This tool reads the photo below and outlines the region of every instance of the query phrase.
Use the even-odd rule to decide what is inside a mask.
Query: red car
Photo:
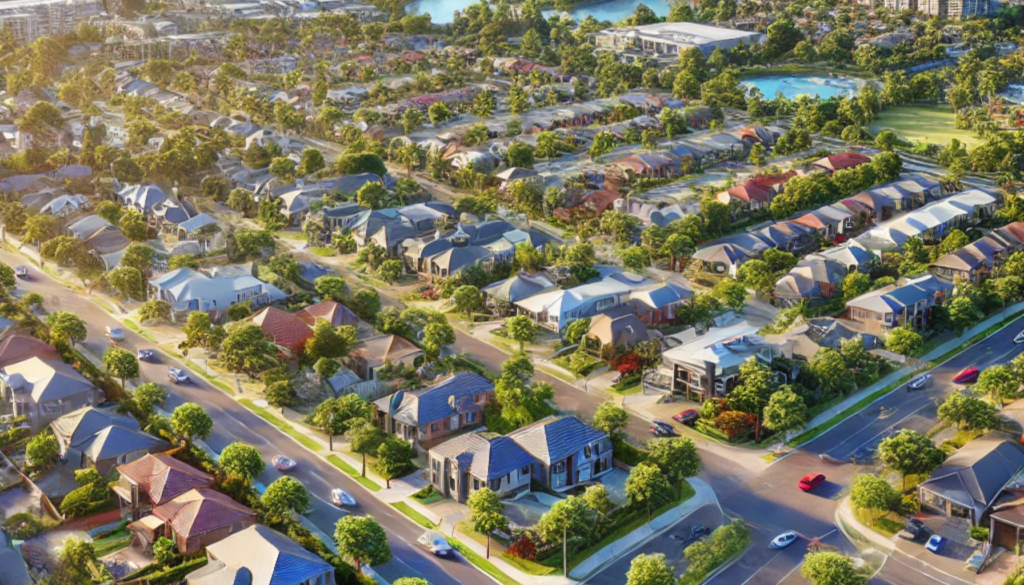
[[[808,492],[822,484],[826,479],[825,475],[818,473],[820,474],[809,474],[803,477],[798,483],[798,487],[804,492]]]
[[[694,409],[689,409],[680,412],[672,416],[673,420],[686,425],[693,425],[699,417],[698,412]]]
[[[952,381],[957,384],[970,384],[976,382],[979,376],[980,370],[975,366],[971,366],[964,369],[955,376]]]

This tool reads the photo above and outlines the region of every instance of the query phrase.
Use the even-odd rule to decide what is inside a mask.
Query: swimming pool
[[[801,95],[818,96],[825,99],[835,96],[848,97],[854,96],[866,80],[846,77],[804,76],[773,76],[744,79],[741,83],[748,88],[757,87],[766,99],[773,99],[779,92],[789,100]]]

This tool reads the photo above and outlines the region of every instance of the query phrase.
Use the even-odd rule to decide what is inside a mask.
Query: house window
[[[584,455],[587,459],[588,458],[592,457],[592,450],[590,445],[586,445],[584,448]]]
[[[477,413],[475,412],[468,412],[465,416],[466,423],[473,423],[475,422],[477,417]]]
[[[449,477],[449,490],[451,491],[455,491],[456,489],[456,483],[454,475],[450,476]]]
[[[520,476],[521,478],[526,476],[529,475],[530,470],[529,466],[525,466],[520,469]]]
[[[552,467],[552,473],[565,473],[565,460],[555,463]]]
[[[479,490],[480,488],[479,480],[476,478],[474,478],[473,481],[473,489],[475,490]]]
[[[437,423],[431,423],[430,426],[430,431],[432,432],[436,432],[440,429],[439,428]]]

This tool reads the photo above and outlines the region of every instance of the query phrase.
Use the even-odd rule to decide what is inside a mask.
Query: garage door
[[[1017,541],[1016,535],[1017,529],[1015,526],[1001,522],[997,520],[993,523],[995,531],[992,539],[994,546],[998,546],[1010,551],[1014,551],[1016,547]]]

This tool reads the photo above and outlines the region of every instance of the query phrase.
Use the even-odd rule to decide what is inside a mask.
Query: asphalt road
[[[794,530],[806,536],[822,535],[834,529],[834,514],[839,502],[848,493],[856,466],[848,460],[857,450],[874,448],[881,440],[903,428],[926,431],[936,425],[938,405],[951,393],[963,389],[950,381],[960,370],[973,365],[981,369],[1009,361],[1024,350],[1024,345],[1014,345],[1013,339],[1024,327],[1023,317],[932,371],[933,382],[927,389],[913,392],[897,390],[838,425],[809,444],[774,464],[730,495],[722,497],[722,504],[727,513],[744,518],[754,526],[754,545],[741,561],[711,580],[714,585],[775,585],[798,567],[803,555],[778,555],[767,549],[767,542],[781,531]],[[889,568],[879,574],[877,582],[898,585],[905,582],[925,583],[942,575],[927,577],[921,572],[929,570],[918,561],[898,558],[887,561],[894,565],[906,561],[906,566]],[[828,481],[811,493],[803,493],[795,486],[800,477],[813,472],[825,473]],[[960,582],[946,578],[952,585]]]
[[[168,410],[183,402],[194,402],[202,405],[214,420],[214,431],[207,443],[218,452],[233,441],[242,441],[259,448],[268,467],[258,480],[266,486],[280,474],[269,464],[274,455],[283,454],[299,463],[290,474],[303,482],[316,501],[310,520],[327,535],[332,535],[334,524],[344,513],[328,503],[331,489],[340,487],[354,496],[360,505],[354,512],[375,517],[387,531],[394,559],[377,569],[389,582],[404,576],[421,576],[434,585],[484,582],[487,578],[465,559],[451,560],[438,559],[417,545],[415,540],[425,531],[396,510],[372,497],[364,488],[345,474],[298,444],[194,373],[192,385],[175,386],[167,383],[166,373],[169,366],[185,367],[164,354],[159,354],[160,363],[141,363],[141,381],[159,383],[169,390]],[[44,295],[46,312],[61,310],[73,312],[85,320],[89,336],[83,346],[99,357],[110,344],[105,335],[107,326],[123,328],[127,339],[122,346],[133,351],[137,348],[150,348],[155,345],[124,327],[86,297],[68,289],[33,265],[30,280],[19,282],[19,288]],[[0,259],[10,265],[28,264],[25,259],[0,249]]]

